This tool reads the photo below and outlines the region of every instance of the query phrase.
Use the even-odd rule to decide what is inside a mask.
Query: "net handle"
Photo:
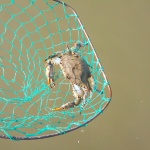
[[[12,136],[0,135],[0,138],[6,139],[19,140],[34,140],[47,138],[56,136],[65,134],[69,132],[73,131],[79,128],[84,126],[93,120],[100,115],[103,111],[108,105],[109,104],[112,97],[112,91],[110,86],[109,84],[107,85],[109,92],[109,96],[110,100],[107,102],[105,106],[103,106],[103,107],[99,113],[94,116],[94,117],[83,124],[79,126],[72,128],[66,131],[60,132],[62,133],[57,133],[45,135],[40,136],[26,137],[22,137]],[[67,7],[76,15],[77,15],[76,11],[70,6],[69,5],[65,3],[60,0],[52,0],[59,3]],[[83,27],[83,30],[87,38],[88,40],[89,38],[89,37],[85,29]],[[108,82],[108,81],[104,72],[103,70],[102,73],[102,74],[105,80]],[[89,39],[89,43],[92,48],[93,50],[94,48],[94,47],[91,41]],[[81,26],[83,26],[81,20],[80,21],[79,17],[77,17],[78,21]],[[96,52],[94,50],[94,54],[97,60],[99,60]],[[99,62],[100,69],[102,67],[101,63]]]

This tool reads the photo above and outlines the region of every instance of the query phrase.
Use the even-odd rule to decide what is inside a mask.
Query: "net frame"
[[[111,88],[109,84],[107,84],[107,88],[109,92],[109,99],[111,99],[107,102],[105,104],[102,108],[100,112],[94,116],[89,120],[88,120],[84,123],[81,125],[71,128],[68,130],[58,133],[44,135],[40,136],[26,137],[22,137],[12,136],[10,137],[6,135],[0,135],[0,138],[8,139],[17,140],[29,140],[42,139],[56,136],[65,134],[72,131],[84,126],[100,115],[108,105],[110,103],[112,96],[112,92]],[[69,9],[77,16],[78,16],[77,12],[70,6],[67,4],[59,0],[52,0],[63,5],[63,7],[67,7]],[[84,27],[83,29],[82,29],[87,39],[89,39],[89,37],[86,30],[85,29]],[[102,73],[102,75],[104,79],[108,82],[108,81],[105,74],[103,70],[101,71]],[[80,25],[83,26],[83,25],[79,17],[77,17],[77,20]],[[99,59],[96,52],[94,51],[93,51],[96,59],[99,60]],[[89,43],[92,48],[93,49],[94,49],[94,47],[90,39]],[[101,69],[102,67],[101,62],[98,63],[100,64],[98,64]]]

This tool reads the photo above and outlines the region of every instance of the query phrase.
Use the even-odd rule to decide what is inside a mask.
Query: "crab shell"
[[[89,82],[88,80],[91,76],[91,72],[90,72],[88,64],[86,63],[84,59],[80,57],[77,53],[68,52],[68,53],[63,54],[61,58],[61,61],[60,66],[62,70],[65,77],[73,84],[75,84],[86,89],[87,91],[91,91],[91,87]]]

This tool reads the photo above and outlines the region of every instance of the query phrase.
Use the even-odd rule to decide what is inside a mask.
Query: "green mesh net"
[[[83,126],[91,121],[103,111],[110,101],[111,97],[111,90],[102,67],[91,42],[76,12],[69,6],[63,2],[47,0],[1,0],[0,3],[0,138],[21,139],[36,139],[55,136],[63,134]],[[75,99],[73,95],[70,82],[64,78],[62,71],[59,66],[55,66],[54,78],[56,84],[56,88],[50,88],[47,84],[47,80],[45,74],[45,66],[44,61],[48,56],[53,54],[58,51],[62,51],[66,49],[66,44],[71,48],[76,41],[83,41],[89,44],[80,49],[79,54],[90,66],[91,74],[93,75],[95,83],[95,89],[90,97],[88,97],[87,103],[81,112],[81,105],[64,111],[53,111],[53,109]],[[96,89],[101,90],[98,93]]]

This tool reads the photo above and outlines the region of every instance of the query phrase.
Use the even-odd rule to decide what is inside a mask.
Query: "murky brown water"
[[[107,77],[110,82],[113,92],[113,97],[112,101],[104,113],[89,124],[88,126],[58,137],[35,141],[25,141],[15,142],[1,139],[0,144],[3,149],[16,149],[16,148],[25,150],[28,149],[35,149],[39,150],[44,149],[60,149],[71,150],[84,149],[89,150],[93,149],[112,150],[146,150],[150,149],[149,138],[150,140],[150,132],[149,128],[150,124],[149,114],[150,112],[149,107],[150,103],[149,101],[150,97],[148,92],[149,88],[149,81],[150,73],[149,69],[150,61],[149,59],[150,53],[149,49],[150,45],[149,38],[150,40],[150,22],[149,18],[150,10],[149,11],[150,3],[148,0],[136,0],[110,1],[95,1],[93,2],[89,0],[83,1],[78,0],[74,1],[65,0],[65,2],[71,5],[78,13],[91,39],[104,67]]]

